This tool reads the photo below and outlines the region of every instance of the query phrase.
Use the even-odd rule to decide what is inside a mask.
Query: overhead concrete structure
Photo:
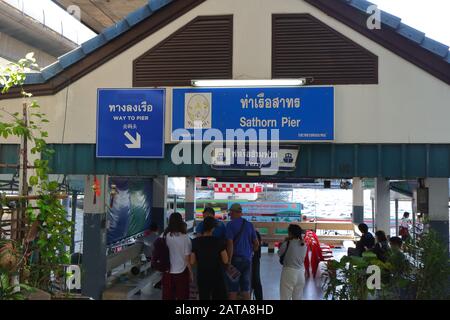
[[[9,62],[17,61],[25,56],[28,52],[34,52],[38,65],[44,67],[56,61],[58,57],[74,49],[78,45],[54,31],[5,2],[0,1],[0,57]]]
[[[149,1],[145,0],[125,0],[127,1],[119,0],[97,0],[93,1],[89,0],[52,0],[65,9],[67,9],[72,6],[78,6],[81,11],[81,21],[86,25],[98,33],[102,32],[105,29],[118,22],[130,13],[143,6]]]

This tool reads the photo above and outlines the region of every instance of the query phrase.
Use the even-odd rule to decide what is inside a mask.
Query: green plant
[[[425,300],[450,299],[449,290],[450,264],[448,250],[437,233],[431,229],[429,232],[421,237],[414,248],[416,252],[417,260],[415,264],[416,274],[416,299]]]
[[[414,271],[413,266],[403,252],[394,248],[389,251],[387,256],[387,260],[382,271],[382,289],[379,296],[381,299],[390,300],[403,300],[412,298],[412,293],[414,290]]]
[[[0,300],[21,300],[25,299],[25,295],[23,291],[21,291],[17,290],[17,286],[16,285],[12,285],[7,273],[3,272],[0,272]],[[23,285],[19,285],[19,286],[24,289],[28,287],[24,285]]]
[[[450,299],[449,292],[450,263],[446,246],[435,232],[431,230],[423,235],[414,245],[411,241],[407,246],[407,254],[395,249],[390,250],[386,262],[380,262],[373,253],[366,253],[361,257],[344,257],[339,261],[329,261],[325,273],[326,277],[324,283],[325,299],[349,300],[366,299],[372,294],[376,293],[376,299],[400,300],[413,299],[423,300],[432,299]],[[381,289],[376,291],[368,289],[366,284],[367,278],[366,270],[369,265],[377,265],[381,271]]]
[[[12,135],[20,138],[31,143],[30,153],[39,156],[33,163],[35,174],[29,177],[28,183],[33,189],[38,198],[34,204],[30,204],[26,195],[20,200],[22,206],[27,207],[27,224],[35,235],[24,240],[22,244],[25,251],[32,253],[31,259],[27,259],[31,272],[28,282],[31,285],[47,291],[51,290],[51,278],[52,274],[57,277],[62,276],[63,272],[62,265],[71,262],[65,248],[70,245],[72,228],[72,223],[67,218],[67,214],[60,201],[59,186],[58,182],[49,180],[49,171],[48,160],[41,159],[53,155],[53,151],[48,147],[45,139],[49,135],[43,128],[44,124],[49,122],[41,111],[37,101],[25,102],[24,109],[24,114],[10,112],[2,107],[1,111],[9,117],[9,121],[0,121],[0,136],[7,138]],[[26,73],[31,68],[37,68],[36,61],[31,52],[23,59],[0,70],[0,83],[2,94],[6,93],[13,87],[20,88],[22,97],[27,101],[31,98],[32,94],[25,92],[23,88],[26,77]],[[26,170],[28,163],[21,169]]]
[[[375,289],[369,289],[367,285],[367,281],[370,275],[366,272],[370,265],[378,265],[382,268],[384,266],[383,262],[379,261],[374,254],[368,253],[370,254],[364,254],[363,257],[349,256],[342,257],[340,261],[329,261],[325,272],[324,291],[324,296],[326,299],[339,300],[364,300],[375,293]]]
[[[16,284],[15,281],[10,281],[15,277],[20,276],[20,271],[24,270],[25,260],[24,254],[21,249],[14,241],[8,240],[0,240],[0,300],[20,300],[24,298],[25,294],[32,292],[32,288],[24,284]]]

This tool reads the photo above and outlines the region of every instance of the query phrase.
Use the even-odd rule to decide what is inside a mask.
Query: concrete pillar
[[[98,180],[100,189],[100,195],[96,195],[93,187],[95,184],[95,176],[86,176],[85,182],[84,211],[83,240],[82,273],[81,284],[82,282],[82,294],[97,299],[101,299],[106,284],[106,201],[110,196],[106,194],[107,190],[108,176],[96,176]]]
[[[359,224],[364,222],[364,192],[361,178],[357,178],[355,177],[352,182],[353,190],[353,203],[352,222],[355,224]]]
[[[388,237],[390,234],[390,191],[389,180],[382,178],[376,178],[375,185],[375,229],[384,231]]]
[[[186,177],[185,198],[185,218],[186,222],[194,220],[195,216],[196,204],[195,200],[196,196],[196,192],[195,177]],[[189,222],[187,226],[190,226]]]
[[[446,178],[429,178],[425,180],[425,185],[429,190],[429,197],[428,206],[429,212],[428,217],[430,229],[432,229],[438,233],[442,238],[448,249],[449,243],[449,180]]]
[[[158,226],[161,231],[164,230],[167,225],[166,213],[167,205],[167,194],[168,176],[159,176],[153,179],[153,183],[152,212],[151,211],[152,217],[152,221],[158,224]]]

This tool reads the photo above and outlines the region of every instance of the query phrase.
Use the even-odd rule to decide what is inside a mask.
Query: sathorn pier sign
[[[164,158],[164,127],[165,105],[165,89],[98,89],[97,120],[97,157],[114,158]]]
[[[259,130],[264,129],[270,134],[270,130],[278,129],[280,141],[334,141],[334,87],[273,87],[271,88],[205,88],[173,89],[172,131],[183,129],[191,133],[191,139],[194,135],[194,129],[215,129],[220,131],[226,141],[228,129],[245,131],[249,129]],[[171,140],[175,141],[179,140],[174,133]]]

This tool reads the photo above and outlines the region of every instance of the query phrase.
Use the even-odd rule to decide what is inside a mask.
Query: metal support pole
[[[399,200],[397,199],[395,199],[395,226],[396,230],[395,232],[396,236],[398,236],[399,226],[398,220],[399,208]]]
[[[414,245],[416,242],[416,214],[418,213],[414,212],[412,214],[412,227],[413,241]]]
[[[77,199],[78,193],[75,191],[72,192],[71,211],[71,220],[73,224],[73,231],[71,235],[71,243],[70,252],[72,255],[75,251],[75,236],[76,228],[75,230],[76,223],[76,219]]]
[[[177,196],[178,195],[174,194],[174,198],[173,207],[174,212],[177,212],[178,211],[177,202]]]
[[[375,231],[375,199],[373,198],[371,199],[372,203],[372,227],[374,233]]]

